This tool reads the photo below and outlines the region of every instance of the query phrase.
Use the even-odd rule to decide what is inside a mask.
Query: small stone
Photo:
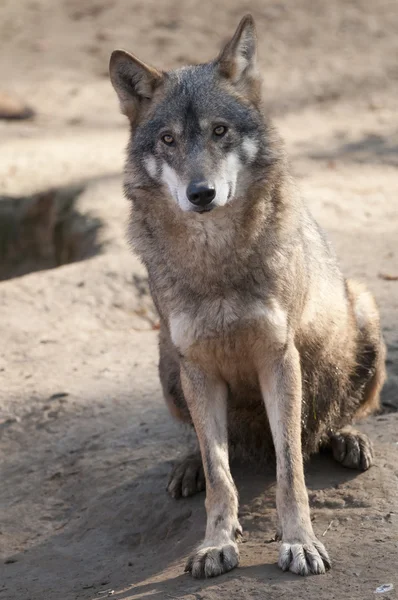
[[[50,396],[49,400],[53,401],[56,400],[69,396],[69,393],[65,392],[57,392],[59,393],[55,393]]]
[[[35,113],[32,109],[21,100],[15,96],[2,92],[0,92],[0,119],[6,119],[10,120],[15,119],[29,119],[33,117]]]

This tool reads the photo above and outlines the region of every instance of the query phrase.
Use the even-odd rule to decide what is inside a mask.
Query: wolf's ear
[[[122,112],[131,119],[135,117],[142,103],[151,99],[156,88],[160,83],[162,79],[162,74],[154,68],[147,65],[134,56],[122,50],[114,50],[111,56],[109,67],[110,78],[113,86],[119,98]]]
[[[257,40],[253,16],[249,14],[242,18],[234,35],[222,50],[219,56],[218,61],[220,73],[235,85],[242,88],[242,92],[247,88],[248,84],[253,86],[253,91],[256,91],[256,97],[259,93],[259,78],[256,65]]]

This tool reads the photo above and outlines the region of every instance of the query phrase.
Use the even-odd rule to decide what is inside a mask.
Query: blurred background
[[[256,19],[265,108],[282,132],[301,191],[336,247],[345,274],[365,281],[379,301],[388,349],[389,379],[383,394],[383,412],[365,425],[385,457],[364,486],[328,464],[328,469],[315,465],[308,477],[320,530],[334,520],[328,532],[333,558],[337,553],[336,593],[345,598],[365,598],[392,570],[388,543],[398,536],[398,524],[382,512],[398,513],[396,459],[398,392],[398,269],[397,246],[398,220],[398,6],[396,0],[295,0],[200,1],[182,0],[0,0],[0,450],[2,454],[0,500],[2,506],[0,597],[9,600],[96,598],[109,589],[121,598],[249,598],[268,593],[271,579],[275,596],[304,593],[303,583],[287,581],[273,568],[277,548],[255,537],[274,527],[273,480],[246,480],[242,498],[246,536],[243,562],[249,570],[203,586],[180,577],[185,553],[199,539],[204,522],[203,497],[175,504],[164,493],[168,470],[190,437],[171,422],[163,405],[157,374],[157,318],[150,299],[144,270],[129,250],[126,235],[129,206],[122,193],[122,168],[129,129],[108,79],[108,59],[113,48],[125,48],[162,70],[213,59],[245,13],[251,12]],[[346,530],[361,532],[362,551],[339,562],[338,542],[353,543]],[[328,577],[314,583],[305,588],[307,598],[330,598]],[[367,553],[378,529],[382,528],[383,552]],[[320,490],[325,490],[338,514],[332,516]],[[360,574],[355,589],[348,582],[354,569]],[[364,512],[372,516],[364,525]]]

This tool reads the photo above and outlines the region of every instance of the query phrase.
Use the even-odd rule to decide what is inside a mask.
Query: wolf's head
[[[186,67],[165,73],[148,66],[135,57],[121,50],[113,51],[110,62],[110,78],[119,97],[122,110],[131,120],[132,129],[127,161],[127,184],[139,187],[164,186],[167,197],[184,211],[205,212],[224,205],[239,197],[273,159],[266,128],[260,108],[260,80],[256,68],[256,37],[253,18],[249,15],[242,19],[233,37],[222,50],[218,58],[208,63]]]

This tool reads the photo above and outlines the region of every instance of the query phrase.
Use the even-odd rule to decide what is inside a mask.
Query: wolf
[[[276,503],[281,543],[278,562],[281,568],[302,575],[324,573],[332,565],[326,549],[313,532],[302,461],[322,447],[329,448],[337,461],[348,467],[366,471],[374,462],[371,440],[352,426],[353,420],[378,410],[379,394],[385,378],[385,349],[380,330],[378,309],[372,296],[360,283],[343,278],[330,243],[309,212],[294,183],[282,142],[263,109],[260,76],[256,63],[256,36],[253,18],[247,14],[216,60],[163,73],[121,49],[113,51],[110,61],[110,77],[131,130],[125,170],[124,191],[132,204],[130,235],[133,246],[147,268],[151,293],[160,317],[159,372],[166,402],[174,418],[193,425],[199,447],[174,468],[167,488],[173,497],[188,496],[206,488],[207,525],[204,541],[190,556],[185,569],[197,578],[217,576],[238,566],[239,559],[238,542],[242,532],[238,517],[238,494],[229,468],[230,457],[240,453],[252,457],[275,455],[277,471]]]

